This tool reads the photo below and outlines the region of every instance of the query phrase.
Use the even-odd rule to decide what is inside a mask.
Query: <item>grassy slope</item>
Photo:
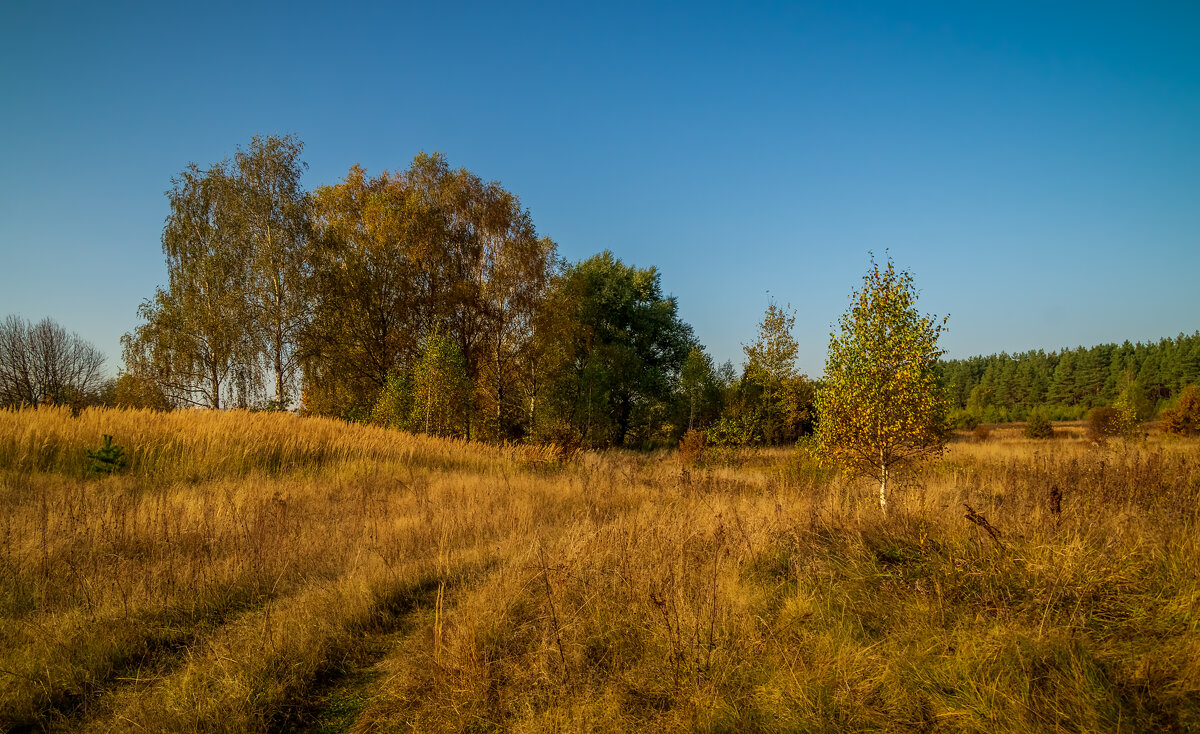
[[[586,454],[561,467],[537,452],[440,441],[317,419],[240,413],[39,412],[0,412],[0,728],[89,730],[533,731],[1180,730],[1200,728],[1200,444],[1180,441],[1094,447],[1079,441],[958,443],[895,501],[896,513],[881,519],[864,492],[787,451],[743,454],[731,464],[684,467],[675,455]],[[87,478],[85,450],[99,446],[103,432],[130,450],[130,467],[118,477]],[[1002,530],[999,544],[962,518],[966,501]],[[1062,494],[1062,516],[1048,511],[1054,488]]]

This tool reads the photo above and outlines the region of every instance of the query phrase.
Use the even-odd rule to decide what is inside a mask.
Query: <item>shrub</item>
[[[1099,406],[1090,411],[1087,418],[1088,436],[1094,439],[1102,439],[1121,436],[1133,436],[1139,424],[1136,414],[1125,406]]]
[[[1093,438],[1106,438],[1120,435],[1120,424],[1118,411],[1110,406],[1101,406],[1092,409],[1088,414],[1087,421],[1088,435]]]
[[[758,429],[759,422],[754,415],[747,417],[731,417],[725,416],[709,427],[706,433],[706,443],[714,446],[732,448],[751,445],[762,439]]]
[[[950,417],[950,422],[954,428],[962,430],[971,430],[977,427],[980,422],[978,417],[974,414],[968,411],[954,411]]]
[[[1179,435],[1194,435],[1200,432],[1200,387],[1194,384],[1187,386],[1182,392],[1175,407],[1162,413],[1162,428],[1164,432]]]
[[[992,431],[990,427],[984,424],[977,424],[972,431],[972,439],[976,442],[983,442],[988,440],[991,436]]]
[[[1052,438],[1054,434],[1054,430],[1051,421],[1044,413],[1037,411],[1030,416],[1027,422],[1024,430],[1024,434],[1027,438],[1038,439],[1045,439]]]
[[[705,433],[699,430],[691,429],[684,434],[679,445],[679,455],[682,462],[686,464],[694,464],[699,462],[703,457],[706,441]]]

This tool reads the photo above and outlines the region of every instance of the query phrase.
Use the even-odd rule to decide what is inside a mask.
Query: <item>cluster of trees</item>
[[[62,404],[74,405],[102,400],[99,394],[106,384],[103,369],[105,358],[101,352],[76,334],[69,332],[49,318],[33,323],[11,314],[0,323],[0,407],[19,407],[23,405]]]
[[[733,446],[766,444],[771,445],[793,443],[799,438],[812,432],[815,422],[814,401],[818,385],[795,367],[798,345],[792,334],[796,312],[773,303],[767,308],[754,341],[743,345],[744,361],[740,377],[729,362],[714,371],[703,353],[691,354],[685,368],[684,389],[689,398],[688,426],[692,425],[694,408],[699,407],[698,417],[702,426],[706,426],[706,440],[712,444]]]
[[[1036,408],[1053,418],[1077,418],[1093,406],[1114,403],[1147,415],[1200,376],[1200,333],[1158,343],[943,361],[936,345],[941,326],[916,313],[912,276],[874,263],[831,345],[825,386],[796,370],[795,311],[770,304],[738,374],[730,362],[716,367],[663,289],[657,269],[628,266],[608,251],[566,264],[513,193],[464,169],[451,169],[442,155],[417,155],[405,170],[372,175],[355,165],[339,183],[303,189],[302,142],[289,136],[255,138],[232,158],[203,169],[193,163],[173,179],[162,239],[169,281],[139,308],[142,324],[123,338],[125,370],[100,391],[100,353],[45,323],[34,326],[10,318],[0,335],[0,398],[8,405],[63,402],[92,390],[108,403],[130,406],[289,409],[468,439],[549,441],[597,446],[642,446],[670,443],[695,430],[711,443],[731,446],[792,443],[824,424],[818,443],[840,462],[874,467],[884,493],[891,466],[934,445],[945,415],[988,421],[1023,419]],[[66,373],[50,373],[41,356],[51,341],[69,345]],[[876,437],[869,453],[856,456],[835,446],[862,445],[867,435]],[[876,451],[883,440],[904,449]]]
[[[1013,355],[1003,354],[943,362],[942,373],[955,419],[994,422],[1026,419],[1036,412],[1044,412],[1053,419],[1080,419],[1094,407],[1112,406],[1120,400],[1132,404],[1140,419],[1150,418],[1177,397],[1186,385],[1200,382],[1200,332],[1145,344],[1108,344],[1058,352],[1032,351]]]
[[[552,240],[540,236],[516,195],[464,169],[451,169],[442,155],[417,155],[406,170],[372,175],[355,165],[342,181],[306,192],[301,185],[303,145],[292,136],[257,138],[232,158],[204,169],[190,164],[172,183],[162,241],[170,281],[138,309],[143,323],[123,339],[127,391],[181,406],[298,409],[436,434],[492,440],[533,439],[605,445],[641,445],[677,439],[684,430],[721,424],[714,434],[731,443],[786,442],[811,429],[812,383],[795,371],[790,318],[773,305],[740,379],[729,364],[716,369],[652,268],[632,268],[607,251],[577,263],[563,263]]]
[[[193,163],[171,181],[170,212],[163,229],[162,246],[167,259],[169,283],[138,309],[144,323],[122,339],[126,372],[157,385],[172,405],[247,406],[263,403],[268,378],[274,378],[274,406],[289,406],[298,368],[299,336],[308,323],[308,282],[313,244],[308,196],[300,186],[302,145],[296,138],[256,138],[231,161],[222,161],[204,170]]]

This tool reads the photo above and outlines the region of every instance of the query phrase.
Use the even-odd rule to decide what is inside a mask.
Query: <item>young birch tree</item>
[[[897,272],[890,258],[882,270],[873,260],[871,270],[864,276],[862,289],[851,295],[852,305],[839,321],[839,333],[831,333],[823,388],[818,395],[818,446],[827,460],[852,474],[871,477],[878,481],[880,510],[887,512],[889,480],[904,468],[939,454],[944,449],[946,404],[934,369],[943,352],[936,345],[948,319],[919,314],[916,308],[917,293],[908,271]]]
[[[413,409],[417,414],[410,424],[423,427],[423,432],[429,435],[453,435],[457,418],[463,416],[463,408],[469,397],[470,383],[466,373],[466,362],[454,340],[440,330],[435,330],[427,336],[424,350],[416,367],[413,382],[415,403]]]

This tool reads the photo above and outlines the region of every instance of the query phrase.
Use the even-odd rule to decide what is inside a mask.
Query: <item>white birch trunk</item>
[[[888,473],[886,465],[881,461],[881,471],[880,476],[881,480],[879,492],[879,502],[881,511],[885,514],[887,513],[887,479]]]

